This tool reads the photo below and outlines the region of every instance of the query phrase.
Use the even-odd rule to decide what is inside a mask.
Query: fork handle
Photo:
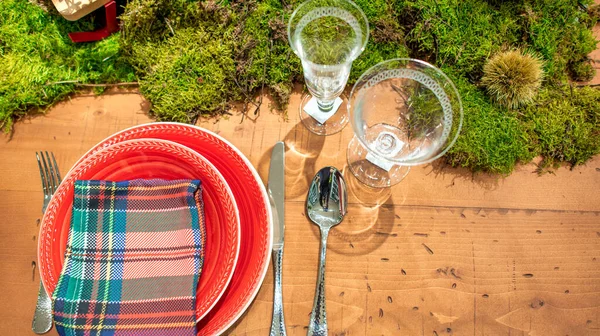
[[[32,324],[32,330],[37,334],[42,334],[47,333],[51,329],[52,325],[52,312],[51,301],[44,288],[41,282],[40,283],[36,307]]]
[[[325,288],[325,269],[327,245],[327,240],[329,232],[329,228],[321,228],[320,258],[318,272],[317,283],[316,287],[313,307],[310,318],[307,335],[310,336],[327,336],[328,332],[326,311]]]

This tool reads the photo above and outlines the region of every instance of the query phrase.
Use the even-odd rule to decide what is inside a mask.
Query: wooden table
[[[507,178],[473,174],[464,170],[427,166],[414,168],[403,182],[390,190],[370,191],[364,188],[345,170],[350,196],[349,217],[331,232],[327,268],[327,306],[331,335],[600,335],[600,158],[572,171],[565,168],[540,177],[533,173],[534,165],[521,167]],[[136,92],[114,93],[101,96],[83,95],[53,107],[47,114],[17,123],[11,140],[0,141],[0,213],[3,219],[0,231],[0,335],[33,335],[30,328],[39,281],[36,265],[36,248],[42,202],[42,192],[34,152],[38,150],[54,151],[63,174],[89,148],[107,136],[130,126],[150,121],[145,112],[149,107]],[[319,167],[330,165],[345,169],[346,147],[352,135],[349,126],[340,134],[328,137],[316,137],[298,123],[297,110],[300,95],[294,94],[286,118],[270,110],[266,99],[255,121],[236,115],[216,121],[204,121],[199,124],[222,135],[245,153],[266,182],[271,148],[277,140],[286,140],[286,242],[283,272],[285,315],[289,335],[304,335],[312,305],[317,268],[319,232],[305,217],[304,204],[308,184]],[[271,321],[272,273],[270,269],[261,290],[245,316],[231,330],[231,335],[267,335]]]

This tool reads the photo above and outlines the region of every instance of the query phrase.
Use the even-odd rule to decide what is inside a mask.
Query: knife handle
[[[270,332],[270,336],[287,336],[286,332],[284,318],[283,310],[282,293],[282,287],[281,280],[282,268],[283,248],[272,251],[272,256],[274,271],[274,289],[273,312],[271,328]]]

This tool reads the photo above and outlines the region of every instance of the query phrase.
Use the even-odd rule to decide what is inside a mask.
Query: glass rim
[[[395,58],[380,62],[372,66],[362,73],[354,85],[348,97],[347,106],[347,110],[350,115],[350,122],[353,128],[354,134],[361,144],[366,148],[368,152],[380,159],[402,166],[415,166],[430,163],[445,155],[450,148],[452,148],[461,132],[463,123],[464,115],[461,96],[452,80],[439,68],[429,63],[422,60],[410,58]],[[449,83],[451,88],[458,98],[458,111],[460,116],[456,133],[452,139],[446,142],[447,146],[437,154],[425,160],[402,160],[386,158],[371,150],[369,146],[364,139],[356,135],[356,130],[355,121],[353,117],[352,110],[351,100],[358,88],[357,86],[364,77],[378,67],[393,62],[401,62],[414,63],[422,65],[433,70],[444,78]]]
[[[336,0],[339,1],[348,3],[353,7],[358,10],[366,26],[366,35],[362,44],[359,52],[354,55],[345,63],[354,61],[360,56],[365,49],[370,37],[370,26],[369,21],[364,12],[354,1],[350,0]],[[301,8],[310,3],[317,0],[307,0],[300,4],[293,12],[288,21],[287,28],[287,32],[288,42],[294,53],[304,61],[304,59],[298,55],[298,51],[297,50],[292,43],[291,28],[291,23],[298,13]],[[316,65],[329,66],[336,66],[334,65],[318,64]],[[316,63],[311,62],[312,64]]]

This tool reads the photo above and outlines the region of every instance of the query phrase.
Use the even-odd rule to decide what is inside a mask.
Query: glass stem
[[[320,111],[325,112],[331,112],[333,108],[334,102],[336,100],[318,100],[317,98],[317,104]]]

